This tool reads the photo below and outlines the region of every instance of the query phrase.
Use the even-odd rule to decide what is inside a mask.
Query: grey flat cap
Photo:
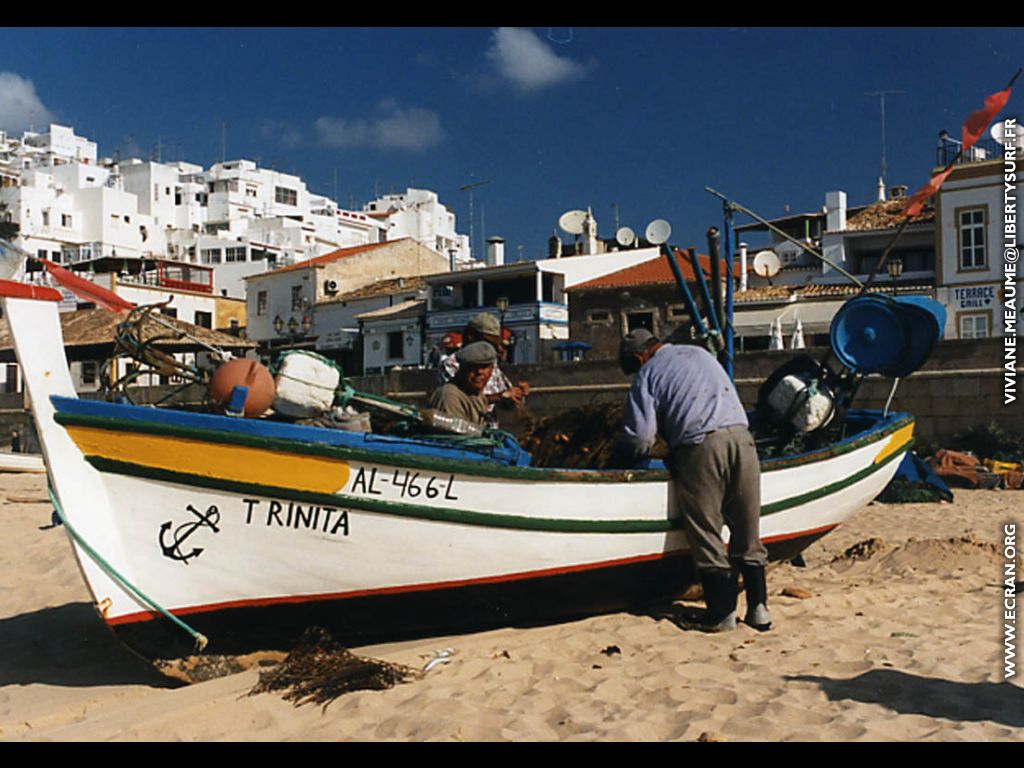
[[[468,327],[484,335],[500,336],[501,330],[498,319],[488,313],[484,312],[476,315],[467,323]]]
[[[459,350],[456,354],[456,359],[460,364],[475,365],[493,365],[497,359],[497,354],[494,348],[489,342],[483,341],[479,341],[468,345]]]
[[[654,337],[652,333],[644,328],[637,328],[625,336],[620,343],[620,355],[639,354],[644,348]]]

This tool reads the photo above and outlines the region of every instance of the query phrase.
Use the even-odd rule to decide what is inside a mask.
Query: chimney
[[[583,222],[582,230],[583,246],[582,254],[589,255],[597,254],[597,223],[593,216],[589,207],[588,207],[586,216]]]
[[[562,242],[556,231],[554,231],[552,236],[548,242],[548,258],[561,258],[562,254]]]
[[[885,193],[885,181],[880,177],[878,178],[877,193],[877,202],[885,202],[886,198]]]
[[[826,225],[827,231],[841,231],[846,229],[846,212],[847,208],[846,201],[846,193],[843,191],[833,191],[826,194]]]
[[[907,185],[895,185],[890,187],[890,199],[896,200],[905,198],[908,190]]]
[[[487,266],[502,266],[504,263],[504,239],[498,236],[493,236],[487,239]]]

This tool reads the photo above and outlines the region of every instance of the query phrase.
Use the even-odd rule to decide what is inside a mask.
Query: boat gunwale
[[[452,524],[561,533],[602,533],[606,534],[661,533],[682,528],[682,517],[669,517],[622,519],[568,518],[534,517],[369,498],[344,494],[334,494],[273,486],[181,472],[95,456],[86,456],[87,460],[98,471],[155,481],[249,495],[281,498],[366,512]],[[873,462],[824,487],[762,505],[760,516],[766,517],[839,492],[870,476],[903,455],[903,447],[909,447],[911,442],[877,462]]]
[[[51,398],[56,408],[55,421],[65,427],[76,426],[168,436],[220,444],[245,446],[297,454],[312,455],[371,463],[384,463],[395,466],[497,478],[558,482],[663,482],[670,478],[668,469],[569,469],[506,465],[487,461],[483,452],[480,459],[465,459],[381,450],[359,446],[306,442],[278,437],[257,435],[231,430],[172,424],[135,418],[124,418],[60,411],[60,401],[75,399],[55,397]],[[898,412],[882,417],[868,429],[821,448],[794,455],[761,460],[762,474],[833,458],[882,440],[914,422],[914,418],[910,413]],[[850,411],[849,416],[855,418],[870,418],[872,411]],[[100,401],[88,401],[91,407],[109,405]]]

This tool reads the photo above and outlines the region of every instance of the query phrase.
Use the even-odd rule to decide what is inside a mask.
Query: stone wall
[[[1024,398],[1007,406],[1003,404],[1002,347],[1000,339],[946,341],[940,344],[924,368],[899,382],[890,409],[914,413],[917,420],[916,436],[928,442],[937,444],[970,426],[983,426],[995,420],[1007,432],[1024,433]],[[507,366],[504,370],[514,380],[526,379],[532,386],[525,415],[505,414],[502,425],[513,430],[522,416],[543,417],[592,403],[624,400],[630,381],[613,361],[585,361],[574,363]],[[422,405],[435,385],[435,370],[404,370],[381,376],[349,378],[355,389]],[[753,406],[760,383],[773,371],[799,353],[786,351],[740,353],[735,364],[737,387],[744,404]],[[27,421],[21,394],[0,394],[0,447],[9,444],[11,428],[18,428],[23,434]],[[891,390],[892,380],[871,376],[864,380],[854,401],[854,407],[883,408]],[[154,402],[170,388],[155,388],[139,395],[139,402]],[[824,357],[825,349],[803,350],[816,359]],[[198,402],[202,395],[198,391],[185,398]]]
[[[953,340],[941,343],[922,369],[899,382],[890,409],[912,412],[917,419],[916,436],[931,442],[947,440],[968,426],[983,426],[994,420],[1006,431],[1024,433],[1024,398],[1007,406],[1003,404],[1002,348],[1001,339]],[[624,399],[631,380],[623,375],[615,362],[606,360],[556,364],[509,366],[504,369],[511,379],[526,379],[532,385],[527,407],[531,415],[542,417],[590,403]],[[801,352],[820,360],[828,350],[816,348],[800,351],[767,351],[739,353],[735,362],[736,386],[745,405],[752,406],[756,402],[757,389],[769,374]],[[358,389],[421,404],[434,386],[435,371],[396,371],[385,376],[352,378],[351,383]],[[853,405],[862,408],[883,408],[892,388],[892,380],[869,375],[861,384]],[[502,425],[514,428],[518,419],[506,414]]]

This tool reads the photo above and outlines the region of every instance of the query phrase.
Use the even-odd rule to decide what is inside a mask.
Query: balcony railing
[[[956,163],[962,164],[1003,158],[1003,146],[990,137],[983,137],[976,142]],[[944,167],[955,160],[961,148],[961,141],[947,137],[940,137],[940,142],[936,150],[937,154],[936,166]]]

